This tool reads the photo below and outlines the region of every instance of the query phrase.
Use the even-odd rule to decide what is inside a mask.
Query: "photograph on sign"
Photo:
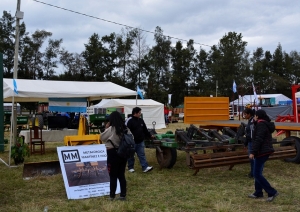
[[[65,163],[65,168],[68,181],[69,187],[83,185],[100,183],[109,182],[109,175],[107,171],[107,169],[106,162],[100,161],[91,161],[87,162]]]

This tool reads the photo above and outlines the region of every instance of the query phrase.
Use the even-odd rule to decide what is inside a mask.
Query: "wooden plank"
[[[236,128],[240,126],[241,122],[247,123],[243,120],[237,121],[239,120],[198,120],[196,123],[200,125],[203,128],[205,128],[205,126],[215,127],[219,126],[220,127],[232,127]],[[296,131],[300,131],[300,123],[290,122],[275,122],[275,129],[278,130]]]
[[[207,168],[223,166],[233,165],[238,164],[249,163],[249,158],[232,158],[234,159],[223,161],[214,161],[212,160],[211,162],[201,163],[204,161],[195,161],[194,165],[193,163],[192,166],[192,167],[196,169],[199,168]],[[281,159],[295,157],[296,154],[294,153],[285,153],[287,154],[277,155],[273,155],[269,157],[269,160]]]
[[[239,151],[240,152],[231,152],[217,153],[205,154],[197,155],[199,154],[192,155],[190,156],[192,160],[192,167],[197,168],[205,168],[222,166],[229,165],[239,164],[244,163],[248,163],[249,161],[248,155],[247,152],[243,152]],[[295,157],[297,153],[296,149],[292,149],[284,150],[282,148],[282,151],[277,151],[272,154],[269,158],[270,160],[279,159],[290,158]]]

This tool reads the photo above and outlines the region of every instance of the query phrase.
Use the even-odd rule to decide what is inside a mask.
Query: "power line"
[[[64,10],[70,12],[85,16],[96,19],[107,22],[122,26],[128,27],[129,28],[136,29],[149,33],[155,34],[155,32],[138,28],[116,22],[104,19],[90,15],[83,13],[72,10],[65,8],[54,5],[40,1],[36,0],[33,0],[33,1],[49,6]],[[170,36],[163,35],[169,38],[176,39],[176,40],[188,42],[188,40],[178,38]],[[194,44],[198,44],[198,45],[202,46],[213,47],[211,46],[206,44],[202,44],[197,42],[194,42]]]

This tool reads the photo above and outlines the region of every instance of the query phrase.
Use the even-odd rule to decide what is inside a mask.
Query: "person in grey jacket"
[[[265,162],[267,161],[269,157],[274,151],[272,143],[272,134],[275,130],[275,126],[268,116],[264,110],[257,110],[254,117],[254,123],[255,127],[252,146],[249,157],[252,160],[254,160],[254,167],[253,172],[255,180],[255,192],[247,197],[254,198],[259,198],[263,197],[263,190],[267,191],[268,197],[266,201],[272,202],[279,193],[274,189],[263,175],[263,170]]]
[[[110,200],[115,200],[115,194],[117,186],[117,180],[119,179],[120,187],[121,193],[120,191],[120,196],[117,200],[126,200],[126,194],[127,184],[125,176],[125,172],[127,160],[126,158],[121,158],[117,153],[117,148],[119,147],[122,135],[125,129],[127,128],[124,123],[122,117],[119,112],[115,111],[110,114],[109,118],[109,122],[107,123],[105,131],[101,135],[100,139],[105,143],[107,150],[107,165],[110,178]]]

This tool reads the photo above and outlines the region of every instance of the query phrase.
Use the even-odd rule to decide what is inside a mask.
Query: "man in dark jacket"
[[[273,122],[269,118],[264,110],[259,110],[255,112],[254,123],[255,127],[254,134],[252,144],[252,148],[250,152],[249,158],[254,160],[254,168],[253,172],[255,180],[255,192],[247,197],[254,198],[259,198],[263,197],[263,190],[267,191],[268,196],[267,201],[273,201],[275,197],[279,194],[269,183],[262,174],[264,165],[267,160],[274,150],[272,143],[272,134],[275,130],[275,126]]]
[[[134,107],[132,111],[132,116],[130,120],[129,118],[126,124],[127,126],[130,130],[134,137],[135,143],[135,151],[139,159],[143,172],[147,172],[152,171],[153,167],[148,165],[145,154],[145,149],[144,151],[145,146],[144,141],[145,137],[154,137],[149,132],[143,119],[139,118],[141,117],[141,108],[137,107]],[[128,168],[129,172],[135,172],[134,167],[135,158],[133,157],[128,159]]]

